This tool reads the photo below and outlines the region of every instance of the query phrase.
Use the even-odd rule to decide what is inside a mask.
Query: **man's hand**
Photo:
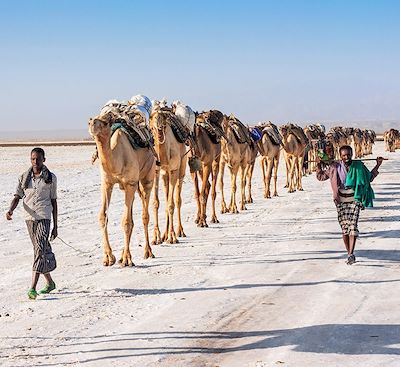
[[[12,220],[13,211],[8,211],[7,213],[6,211],[6,216],[7,220]]]
[[[50,240],[51,241],[53,241],[58,235],[58,231],[57,227],[54,227],[51,233]]]
[[[377,166],[378,168],[383,162],[384,158],[382,157],[378,157],[376,158]]]

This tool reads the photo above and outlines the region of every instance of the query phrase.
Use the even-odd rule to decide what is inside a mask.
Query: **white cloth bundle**
[[[151,101],[152,105],[152,110],[154,111],[155,109],[167,107],[168,105],[168,103],[166,99],[164,98],[160,100],[153,100]]]
[[[100,113],[100,115],[105,115],[111,112],[115,119],[116,118],[124,118],[125,116],[125,111],[127,106],[126,102],[120,102],[115,99],[112,99],[105,103],[105,105],[101,108]]]
[[[179,101],[175,101],[171,104],[174,110],[175,115],[179,118],[180,122],[192,133],[194,132],[195,118],[195,114],[192,109],[188,106]]]
[[[148,126],[149,122],[149,118],[151,113],[152,108],[152,104],[149,98],[143,95],[134,95],[128,102],[128,108],[126,112],[131,116],[134,114],[133,120],[138,123],[144,124],[144,125]]]

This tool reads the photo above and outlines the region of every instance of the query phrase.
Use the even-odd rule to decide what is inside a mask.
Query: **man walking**
[[[58,213],[57,202],[57,180],[55,175],[49,171],[47,167],[43,164],[45,161],[45,151],[41,148],[34,148],[31,152],[31,165],[33,166],[20,176],[17,188],[9,210],[6,214],[7,220],[12,220],[13,212],[22,198],[25,211],[25,218],[28,230],[34,249],[34,255],[32,281],[31,287],[28,292],[28,297],[35,300],[38,294],[36,288],[40,274],[43,274],[48,284],[38,293],[49,293],[57,287],[50,274],[56,267],[56,260],[49,241],[51,217],[53,218],[53,228],[51,234],[50,241],[57,237],[57,217]]]
[[[322,181],[330,179],[333,195],[334,202],[336,206],[338,214],[338,220],[342,230],[343,239],[348,255],[347,264],[352,265],[356,260],[354,253],[355,244],[358,234],[358,222],[360,209],[367,207],[372,207],[372,201],[374,194],[370,184],[379,173],[378,170],[383,161],[383,157],[378,157],[376,165],[371,172],[365,166],[361,161],[353,161],[352,156],[353,152],[351,146],[345,145],[339,149],[341,161],[334,161],[323,169],[322,163],[318,163],[316,174],[318,180]]]

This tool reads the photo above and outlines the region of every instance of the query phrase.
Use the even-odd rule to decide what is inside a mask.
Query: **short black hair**
[[[42,155],[43,158],[45,158],[45,153],[43,149],[39,147],[36,147],[32,149],[31,154],[32,155],[33,153],[37,153]]]
[[[340,154],[343,150],[347,150],[351,152],[351,153],[353,152],[352,147],[348,145],[343,145],[345,146],[341,146],[339,150]]]

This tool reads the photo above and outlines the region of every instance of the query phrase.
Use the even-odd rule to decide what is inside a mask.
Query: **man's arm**
[[[50,239],[51,241],[55,239],[58,235],[58,210],[57,199],[51,199],[52,208],[53,228]]]
[[[378,169],[381,165],[383,161],[383,158],[381,157],[377,157],[376,162],[377,162],[375,167],[371,170],[371,175],[370,182],[372,182],[379,173]]]
[[[18,204],[20,199],[22,199],[17,195],[15,195],[13,200],[12,201],[10,205],[10,209],[6,212],[6,216],[7,220],[12,220],[13,211],[14,211]]]
[[[324,181],[330,178],[329,173],[329,168],[325,169],[322,169],[322,163],[318,163],[316,169],[316,176],[319,181]]]

